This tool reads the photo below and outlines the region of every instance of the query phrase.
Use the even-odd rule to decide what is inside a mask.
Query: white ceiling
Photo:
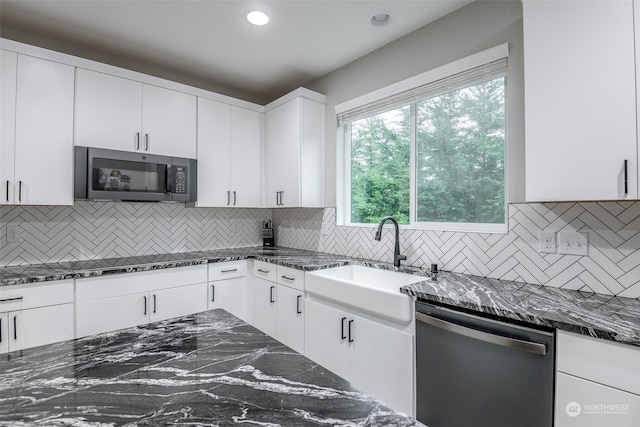
[[[260,1],[228,0],[50,0],[46,1],[0,0],[0,26],[3,37],[17,39],[29,35],[56,46],[70,46],[111,58],[118,64],[140,64],[148,69],[156,69],[160,77],[165,77],[167,72],[182,77],[185,83],[200,82],[204,88],[225,88],[228,96],[241,96],[250,101],[265,103],[332,71],[470,2],[470,0],[351,1],[323,0]],[[270,21],[265,27],[256,27],[246,22],[245,15],[256,8],[270,15]],[[387,26],[373,26],[368,19],[378,11],[389,11],[393,18]]]

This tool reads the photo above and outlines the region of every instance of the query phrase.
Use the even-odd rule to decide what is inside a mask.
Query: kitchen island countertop
[[[219,309],[170,320],[26,350],[0,355],[0,425],[12,426],[33,425],[59,426],[64,425],[154,425],[230,425],[243,424],[277,426],[308,425],[389,426],[423,426],[418,421],[388,408],[381,402],[351,387],[349,383],[223,310]]]

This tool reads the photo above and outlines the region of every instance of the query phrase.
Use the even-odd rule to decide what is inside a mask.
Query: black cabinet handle
[[[147,298],[148,297],[144,296],[144,313],[142,314],[147,315]]]
[[[9,202],[9,190],[10,182],[8,179],[6,182],[6,202]]]
[[[227,206],[231,205],[230,204],[230,193],[232,192],[228,191],[227,192]]]
[[[352,325],[354,321],[352,318],[348,323],[348,333],[349,339],[348,337],[348,342],[350,342],[350,343],[354,341],[352,338]]]
[[[275,290],[275,286],[271,286],[270,289],[270,303],[274,303],[275,302],[273,294],[274,288]]]
[[[10,298],[0,299],[0,303],[5,302],[18,301],[23,299],[23,297],[22,296],[18,297]]]
[[[144,151],[148,152],[149,150],[149,137],[148,133],[145,133],[145,149]]]
[[[297,314],[301,314],[302,312],[300,309],[300,303],[302,295],[298,295],[296,301],[297,299],[296,306],[296,312]]]
[[[19,181],[19,197],[18,199],[20,203],[22,200],[21,193],[22,195],[22,181]]]
[[[341,339],[343,340],[347,338],[345,334],[344,327],[345,320],[347,319],[346,317],[342,317],[341,320]]]
[[[14,328],[14,340],[17,340],[17,316],[14,315],[13,320]]]
[[[227,273],[234,272],[238,271],[237,267],[236,269],[221,270],[221,273]]]
[[[257,271],[264,274],[268,274],[269,272],[268,270],[258,269]]]
[[[156,311],[157,305],[157,297],[154,293],[153,295],[153,313],[155,314],[157,310]]]
[[[237,191],[233,191],[233,206],[237,205],[236,204],[237,199],[236,192]]]
[[[628,160],[624,160],[624,196],[627,196],[628,194]]]
[[[140,148],[140,132],[137,132],[136,135],[136,150],[139,150]]]
[[[215,285],[211,285],[212,293],[212,297],[211,301],[214,302],[215,300]]]
[[[2,318],[0,318],[0,343],[2,343]]]

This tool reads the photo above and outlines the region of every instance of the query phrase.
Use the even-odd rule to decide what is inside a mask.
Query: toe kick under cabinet
[[[19,350],[66,340],[74,338],[73,310],[73,280],[49,281],[42,284],[29,284],[0,287],[0,353]]]
[[[207,264],[164,269],[79,279],[76,280],[76,337],[82,337],[94,334],[141,325],[148,323],[199,312],[207,310]]]

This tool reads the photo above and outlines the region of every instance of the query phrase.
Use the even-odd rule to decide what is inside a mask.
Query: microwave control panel
[[[181,166],[174,166],[172,170],[173,170],[173,183],[174,183],[173,187],[172,192],[178,194],[187,194],[187,167]]]

